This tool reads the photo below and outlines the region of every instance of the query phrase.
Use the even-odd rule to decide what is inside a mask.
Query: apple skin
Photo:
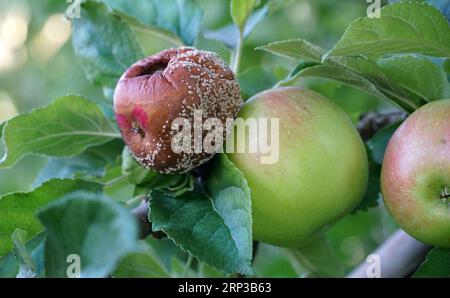
[[[300,247],[306,245],[359,204],[366,190],[368,178],[368,161],[364,145],[358,133],[350,120],[339,107],[326,98],[312,91],[294,87],[284,87],[269,90],[256,95],[245,104],[238,115],[244,119],[267,117],[279,118],[279,161],[273,164],[260,164],[258,154],[244,153],[228,154],[229,158],[244,174],[251,190],[253,223],[253,235],[256,240],[283,247]]]
[[[389,142],[385,153],[381,176],[381,186],[383,198],[388,210],[402,228],[413,237],[422,242],[436,246],[450,248],[450,199],[445,199],[441,196],[445,186],[450,193],[450,99],[446,99],[429,103],[415,111],[396,131]]]

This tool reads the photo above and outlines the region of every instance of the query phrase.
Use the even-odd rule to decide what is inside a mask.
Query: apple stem
[[[408,277],[420,264],[431,247],[416,240],[404,232],[403,230],[399,229],[383,243],[358,266],[346,277],[353,278],[365,278],[372,277],[393,278]]]

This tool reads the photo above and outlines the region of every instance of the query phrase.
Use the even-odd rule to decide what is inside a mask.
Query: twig
[[[148,218],[149,209],[148,200],[146,199],[144,200],[143,200],[139,206],[131,210],[131,213],[137,218],[140,231],[140,239],[144,239],[151,235],[153,237],[156,239],[162,239],[168,236],[164,232],[160,231],[153,231],[152,229],[152,225]]]
[[[376,277],[376,267],[374,262],[379,262],[380,276],[377,277],[390,278],[408,277],[417,267],[420,264],[431,247],[424,244],[416,240],[407,234],[402,230],[398,230],[383,243],[378,249],[374,251],[372,255],[376,255],[374,259],[368,259],[355,268],[347,277],[352,278],[365,278],[373,276]]]
[[[361,136],[364,141],[369,140],[377,132],[382,128],[390,124],[392,124],[402,120],[406,118],[407,114],[401,111],[395,111],[391,112],[385,113],[374,112],[370,112],[363,115],[357,125],[357,129]]]
[[[140,238],[144,239],[152,233],[152,229],[151,224],[148,219],[148,202],[145,200],[143,200],[140,205],[132,210],[131,213],[135,215],[138,220],[138,224],[140,229]]]

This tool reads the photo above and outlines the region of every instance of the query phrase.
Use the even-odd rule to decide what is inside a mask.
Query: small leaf
[[[377,164],[381,165],[383,161],[386,148],[390,139],[395,132],[402,123],[398,122],[389,125],[379,130],[371,139],[367,141],[367,145],[370,154],[372,158]]]
[[[437,9],[426,3],[406,2],[397,3],[383,7],[381,11],[381,18],[370,18],[366,17],[357,19],[348,28],[341,39],[330,52],[329,55],[334,56],[351,56],[364,55],[374,58],[390,54],[403,53],[413,53],[437,57],[450,57],[450,28],[448,22],[442,14]]]
[[[450,249],[440,248],[435,248],[430,251],[427,255],[425,260],[414,274],[413,277],[423,278],[425,277],[442,278],[446,278],[450,277]]]
[[[290,58],[296,60],[303,60],[321,63],[322,57],[325,53],[325,51],[319,47],[305,40],[299,39],[292,39],[294,40],[289,40],[274,42],[267,44],[267,45],[256,48],[258,50],[262,50],[281,56]]]
[[[26,155],[31,154],[35,154],[58,157],[69,157],[77,155],[81,153],[87,148],[105,143],[119,136],[111,122],[105,117],[99,107],[81,96],[68,95],[57,99],[48,106],[34,110],[28,114],[20,115],[8,121],[4,129],[4,133],[3,137],[8,151],[1,161],[0,168],[10,167]]]
[[[366,142],[368,152],[370,157],[369,166],[369,179],[367,189],[362,201],[352,212],[364,211],[377,206],[380,194],[380,185],[381,165],[383,161],[385,150],[390,139],[402,122],[397,122],[384,127],[377,132],[371,139]]]
[[[113,199],[120,202],[125,202],[129,200],[133,197],[135,186],[128,181],[127,176],[122,173],[121,164],[121,160],[119,157],[114,163],[108,164],[105,168],[105,173],[103,177],[92,180],[103,185],[104,189],[104,194]]]
[[[231,0],[231,16],[234,22],[241,32],[242,32],[244,28],[248,18],[252,11],[258,3],[258,1],[256,0]]]
[[[238,80],[241,90],[241,94],[243,99],[247,99],[257,93],[264,90],[272,88],[277,82],[277,79],[274,74],[260,67],[252,67],[247,69],[238,76]]]
[[[78,255],[80,263],[80,277],[105,277],[112,272],[121,258],[136,249],[138,231],[136,222],[128,210],[111,200],[90,192],[78,192],[69,195],[62,199],[52,203],[43,208],[36,215],[45,227],[46,240],[45,245],[45,268],[47,277],[67,277],[67,273],[70,269],[69,265],[76,265],[76,261],[72,264],[67,257],[71,255]]]
[[[75,54],[79,59],[87,77],[91,82],[105,88],[106,94],[112,95],[108,90],[114,89],[118,80],[124,71],[132,64],[143,57],[143,52],[128,24],[118,16],[109,12],[107,7],[102,3],[91,1],[81,4],[81,18],[73,18],[72,31],[73,29],[72,42]]]
[[[410,92],[429,102],[435,100],[445,98],[448,94],[450,88],[446,74],[443,69],[425,57],[415,56],[410,55],[408,56],[396,56],[389,58],[383,59],[377,62],[379,66],[388,78]]]
[[[160,174],[150,170],[137,163],[130,152],[128,147],[124,146],[122,153],[122,174],[126,176],[129,182],[136,185],[150,181]]]
[[[141,241],[140,249],[138,251],[130,253],[123,258],[112,275],[114,277],[139,278],[169,277],[170,275],[155,252],[151,246]]]
[[[100,184],[91,183],[75,180],[63,180],[55,179],[49,181],[32,191],[27,193],[13,193],[0,197],[0,256],[4,255],[12,248],[12,244],[9,238],[15,229],[19,228],[26,231],[29,238],[33,237],[42,231],[43,229],[35,216],[35,211],[48,203],[72,192],[82,189],[93,191],[101,192],[102,188]]]
[[[19,265],[19,273],[17,273],[17,278],[33,278],[38,276],[37,266],[32,257],[30,253],[26,247],[26,238],[27,232],[21,229],[17,229],[12,233],[11,239],[14,245],[14,255],[16,256],[17,262]]]
[[[44,269],[43,262],[44,264],[43,255],[43,251],[44,233],[41,233],[25,243],[26,250],[30,252],[31,257],[36,265],[37,271],[37,276],[42,276]],[[17,260],[13,252],[10,253],[1,258],[0,259],[0,278],[11,278],[16,277],[19,272],[19,265]]]
[[[216,30],[206,31],[203,35],[205,38],[218,41],[223,43],[230,48],[236,48],[239,37],[239,29],[233,24],[229,24],[225,26]],[[269,5],[266,5],[261,8],[254,11],[248,19],[245,26],[243,33],[243,39],[245,40],[249,35],[257,24],[266,16],[269,9]]]
[[[366,192],[362,200],[356,208],[351,213],[356,213],[359,211],[366,211],[371,208],[378,206],[379,199],[380,195],[380,184],[381,166],[371,160],[369,162],[369,178],[367,187]]]

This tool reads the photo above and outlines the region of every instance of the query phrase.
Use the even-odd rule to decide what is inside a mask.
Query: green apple
[[[398,129],[389,141],[384,158],[381,176],[381,185],[383,198],[388,210],[402,228],[413,237],[427,244],[443,247],[450,247],[450,99],[431,102],[415,111]]]
[[[229,158],[244,174],[251,190],[253,221],[253,233],[256,240],[279,246],[292,247],[300,247],[306,245],[328,227],[336,222],[359,204],[365,192],[368,179],[368,161],[364,145],[358,133],[350,120],[340,108],[328,99],[312,91],[294,87],[286,87],[273,89],[257,94],[244,105],[238,116],[244,119],[279,118],[279,160],[272,164],[261,164],[261,155],[247,152],[229,154]]]

